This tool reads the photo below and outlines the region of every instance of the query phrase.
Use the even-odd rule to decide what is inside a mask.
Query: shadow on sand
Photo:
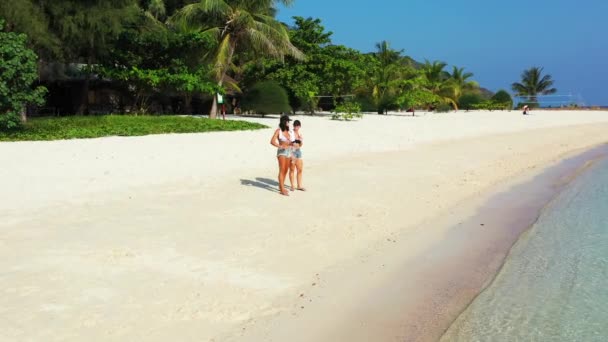
[[[277,193],[279,192],[278,190],[279,184],[277,181],[265,178],[257,177],[256,176],[255,180],[251,180],[243,179],[240,180],[242,185],[247,186],[251,186],[266,190]]]

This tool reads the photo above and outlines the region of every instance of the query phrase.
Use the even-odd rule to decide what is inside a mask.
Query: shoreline
[[[584,295],[602,293],[602,282],[596,283],[594,275],[606,269],[595,261],[603,259],[600,238],[605,242],[604,227],[606,209],[605,198],[596,194],[607,194],[605,172],[608,160],[608,144],[595,149],[599,153],[594,156],[592,151],[586,153],[590,159],[586,162],[584,156],[579,156],[578,167],[556,183],[557,194],[541,209],[537,219],[518,238],[509,251],[496,275],[455,320],[441,338],[442,342],[496,339],[507,340],[520,340],[544,338],[571,340],[586,334],[585,340],[604,335],[608,332],[598,328],[605,320],[601,315],[602,304],[606,298]],[[588,312],[589,317],[580,315]],[[587,281],[580,280],[587,276]],[[596,322],[587,324],[589,320]]]
[[[341,270],[340,274],[325,281],[334,285],[324,292],[339,294],[329,304],[313,308],[313,315],[299,317],[295,320],[277,320],[262,330],[226,341],[252,340],[257,341],[343,341],[438,341],[457,318],[494,280],[501,270],[512,247],[532,226],[548,205],[578,176],[598,160],[608,157],[608,141],[585,149],[572,151],[560,161],[551,163],[529,175],[521,174],[479,195],[473,196],[445,212],[422,223],[416,229],[415,243],[425,247],[416,252],[414,258],[404,256],[398,248],[393,248],[373,257],[363,265],[355,265],[352,270]],[[363,284],[357,282],[360,274],[377,272],[378,265],[382,267],[381,273],[390,274],[379,281]],[[428,234],[420,233],[426,227],[437,227],[445,235],[440,241],[436,241],[436,231]],[[314,312],[333,311],[329,324],[326,316],[317,317]],[[315,326],[315,331],[302,331],[302,327]],[[415,299],[407,295],[408,290],[417,294]],[[405,234],[394,238],[399,240],[412,236]],[[514,199],[520,201],[518,205],[510,206]],[[404,275],[414,276],[414,280],[405,279]],[[304,335],[294,336],[294,331],[298,331]],[[336,311],[335,306],[346,307]],[[434,264],[433,269],[427,266]]]
[[[525,208],[515,209],[516,213],[525,213],[524,217],[519,216],[515,224],[509,221],[505,214],[499,214],[498,219],[505,230],[508,230],[507,225],[515,229],[509,241],[503,246],[507,247],[505,253],[500,253],[502,259],[498,268],[491,272],[489,279],[483,284],[481,289],[453,319],[443,331],[440,337],[444,335],[451,326],[458,318],[475,300],[483,292],[494,282],[508,260],[512,249],[518,241],[524,237],[534,225],[545,211],[550,209],[551,205],[571,183],[590,169],[598,162],[608,158],[608,140],[607,142],[581,151],[573,151],[570,156],[555,164],[548,166],[540,173],[517,184],[513,184],[505,191],[496,193],[469,218],[465,224],[472,226],[479,222],[487,222],[485,210],[491,210],[495,207],[526,196],[523,202],[533,205]]]

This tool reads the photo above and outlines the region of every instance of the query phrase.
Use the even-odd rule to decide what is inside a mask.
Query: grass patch
[[[252,130],[266,128],[263,124],[232,120],[221,120],[201,118],[170,116],[139,116],[117,115],[108,115],[104,116],[77,116],[54,118],[32,118],[22,128],[11,131],[0,131],[0,141],[13,141],[54,140],[92,138],[112,136],[139,136],[155,134],[178,133],[195,133],[221,131]]]

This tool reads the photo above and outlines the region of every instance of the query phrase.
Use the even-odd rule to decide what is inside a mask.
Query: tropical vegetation
[[[140,136],[154,134],[177,133],[193,133],[242,130],[254,130],[268,127],[261,124],[244,121],[232,120],[216,120],[204,118],[169,116],[154,116],[104,115],[102,116],[76,116],[33,118],[24,124],[24,129],[0,131],[0,141],[47,140],[54,140],[103,137],[108,136]]]
[[[512,89],[516,96],[520,96],[527,99],[526,104],[534,107],[538,106],[538,95],[548,95],[556,93],[557,89],[553,87],[554,82],[551,75],[543,75],[543,67],[531,67],[531,68],[524,70],[521,75],[521,81],[512,84]]]
[[[291,112],[287,92],[276,82],[271,80],[269,81],[263,81],[256,84],[246,93],[242,100],[242,107],[244,111],[263,115],[277,113],[287,113]]]
[[[314,112],[320,110],[344,109],[385,113],[391,110],[438,109],[446,111],[462,108],[473,109],[488,103],[505,105],[510,101],[493,99],[473,79],[473,74],[463,68],[440,61],[417,62],[400,49],[395,49],[386,41],[377,42],[372,52],[363,52],[332,42],[333,33],[326,30],[320,19],[295,17],[291,26],[276,20],[277,7],[292,4],[292,0],[59,0],[51,1],[13,0],[0,2],[0,17],[6,24],[0,29],[3,38],[17,43],[2,44],[2,65],[9,59],[24,70],[17,72],[3,73],[2,77],[22,77],[21,88],[3,79],[0,101],[6,101],[9,87],[15,95],[11,100],[11,107],[0,107],[0,114],[4,121],[26,108],[31,115],[89,115],[115,113],[134,114],[209,114],[212,119],[219,112],[218,97],[226,99],[221,108],[231,113],[294,111]],[[522,74],[522,82],[512,85],[517,94],[533,95],[551,93],[551,76],[541,77],[542,68],[534,68]],[[48,91],[41,105],[45,87]]]
[[[43,101],[43,96],[46,89],[42,87],[33,87],[32,85],[37,78],[36,57],[35,53],[26,46],[26,36],[22,34],[18,34],[10,32],[2,32],[2,28],[4,24],[0,19],[0,129],[8,130],[18,127],[21,123],[26,121],[26,105],[31,104],[41,104]]]

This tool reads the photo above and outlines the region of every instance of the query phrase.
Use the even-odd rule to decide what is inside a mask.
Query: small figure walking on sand
[[[529,110],[529,106],[528,105],[524,105],[523,108],[523,115],[528,115]]]
[[[286,176],[290,168],[292,156],[292,143],[294,139],[293,134],[289,127],[290,119],[287,115],[281,115],[279,127],[274,133],[271,139],[270,144],[277,147],[277,157],[279,169],[278,179],[279,185],[279,191],[281,195],[289,196],[289,192],[286,190],[284,185]]]
[[[303,146],[303,137],[301,131],[301,123],[299,120],[295,120],[293,124],[294,139],[292,146],[292,162],[290,168],[290,180],[292,192],[294,189],[294,173],[296,174],[297,182],[297,190],[306,191],[306,190],[303,186],[302,180],[303,174],[303,164],[301,147]]]

